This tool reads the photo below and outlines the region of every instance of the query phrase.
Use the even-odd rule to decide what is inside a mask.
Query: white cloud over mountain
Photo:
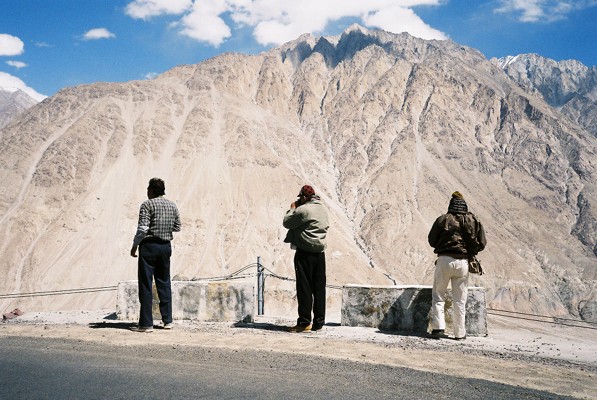
[[[428,25],[415,11],[416,7],[425,6],[443,6],[448,3],[444,0],[304,0],[299,2],[291,0],[135,0],[126,5],[125,13],[133,18],[146,20],[165,15],[177,16],[178,20],[172,24],[178,27],[181,34],[217,47],[232,36],[235,28],[251,27],[256,42],[262,45],[280,45],[308,32],[316,34],[322,33],[328,24],[346,18],[351,18],[364,25],[374,28],[379,28],[396,33],[406,32],[414,36],[425,39],[447,39],[448,35]],[[494,13],[512,15],[522,23],[551,22],[566,18],[571,12],[597,6],[597,0],[495,0]]]
[[[0,89],[18,89],[24,92],[30,96],[34,99],[38,101],[44,100],[47,96],[39,93],[25,84],[21,79],[10,74],[0,71]]]
[[[354,18],[364,24],[397,33],[407,32],[414,36],[426,39],[446,39],[448,35],[427,25],[412,9],[416,6],[438,6],[442,4],[442,0],[370,0],[366,2],[359,0],[305,0],[300,2],[281,0],[274,2],[267,0],[194,0],[180,0],[176,1],[162,0],[135,0],[126,6],[126,13],[133,18],[146,19],[162,15],[181,15],[177,25],[181,26],[180,33],[196,40],[217,46],[230,37],[234,28],[247,26],[252,27],[255,40],[262,45],[278,45],[289,41],[306,32],[318,33],[323,31],[329,23],[345,18]]]

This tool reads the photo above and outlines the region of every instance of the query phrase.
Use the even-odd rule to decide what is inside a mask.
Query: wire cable
[[[85,288],[73,289],[69,289],[48,291],[32,292],[26,293],[22,293],[0,294],[0,299],[29,297],[46,296],[58,295],[75,294],[108,291],[112,291],[117,290],[117,286],[107,286],[103,287]]]
[[[293,278],[285,277],[281,276],[274,273],[270,270],[267,268],[263,268],[271,273],[264,274],[275,278],[278,279],[288,281],[295,281],[297,280]],[[329,284],[325,284],[327,288],[336,289],[340,290],[343,289],[343,286]]]
[[[576,319],[564,318],[555,316],[551,316],[539,315],[527,313],[513,311],[505,310],[501,310],[497,309],[487,308],[487,310],[491,311],[495,311],[504,313],[508,313],[528,316],[544,318],[551,318],[560,320],[564,321],[579,322],[597,325],[597,322],[593,322],[580,320]]]
[[[573,319],[569,319],[557,317],[548,316],[517,312],[505,310],[492,309],[488,308],[488,314],[498,316],[514,319],[526,320],[536,322],[549,323],[564,326],[576,327],[580,328],[597,330],[597,327],[566,323],[560,321],[566,321],[575,322],[581,324],[589,324],[593,325],[597,323],[593,322]],[[542,320],[537,318],[552,319],[551,321]],[[516,316],[518,315],[524,315],[525,317]],[[507,315],[509,314],[517,314],[517,315]],[[535,318],[527,318],[526,316],[531,317]]]

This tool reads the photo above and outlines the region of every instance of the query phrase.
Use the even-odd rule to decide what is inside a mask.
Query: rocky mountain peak
[[[511,56],[490,60],[503,69],[505,73],[519,85],[527,90],[538,93],[547,103],[556,108],[573,121],[577,123],[593,135],[597,136],[596,120],[597,110],[597,67],[588,67],[575,60],[556,61],[536,54],[524,54],[513,57]]]
[[[450,41],[430,41],[416,38],[406,33],[394,34],[379,30],[369,30],[357,24],[353,24],[340,35],[334,36],[323,36],[316,38],[309,34],[303,35],[296,40],[288,43],[273,51],[281,52],[283,60],[290,58],[295,66],[299,64],[313,53],[318,53],[322,55],[326,63],[330,68],[334,68],[340,61],[352,59],[357,53],[370,46],[376,46],[382,49],[391,57],[407,59],[411,61],[419,61],[428,55],[437,52],[443,52],[447,55],[455,53],[459,56],[465,53],[477,62],[485,58],[477,50],[462,46]]]
[[[16,118],[21,113],[39,102],[37,101],[19,89],[13,88],[0,88],[0,128],[6,125]]]

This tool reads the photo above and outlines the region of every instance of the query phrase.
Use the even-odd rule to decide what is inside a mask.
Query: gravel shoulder
[[[466,341],[440,340],[383,332],[373,328],[346,327],[331,323],[318,333],[288,334],[284,328],[292,324],[291,320],[269,317],[258,317],[254,323],[241,324],[176,321],[174,330],[168,331],[156,328],[153,333],[137,333],[130,330],[134,323],[115,320],[112,310],[61,313],[28,313],[0,324],[0,338],[12,336],[54,338],[102,343],[118,346],[150,345],[177,348],[192,347],[238,349],[250,349],[267,352],[310,355],[374,364],[396,366],[466,378],[476,378],[579,398],[597,399],[597,329],[591,325],[575,327],[534,321],[516,320],[499,316],[489,316],[489,337],[469,337]]]

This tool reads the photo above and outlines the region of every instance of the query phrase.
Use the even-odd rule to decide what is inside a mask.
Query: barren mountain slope
[[[184,230],[176,236],[172,273],[181,279],[226,275],[261,257],[266,267],[281,276],[293,277],[292,252],[283,242],[282,216],[303,183],[313,184],[332,212],[328,257],[328,283],[431,284],[434,256],[425,238],[434,219],[446,210],[451,191],[459,190],[486,227],[489,244],[481,258],[488,273],[470,283],[485,286],[493,307],[555,315],[576,314],[592,320],[596,319],[597,229],[595,202],[596,139],[566,119],[539,98],[523,91],[477,51],[449,42],[428,41],[353,27],[339,37],[315,38],[308,35],[258,56],[226,54],[195,65],[178,67],[151,81],[91,85],[65,89],[25,113],[16,123],[0,132],[0,175],[5,183],[0,190],[0,232],[6,239],[0,246],[1,293],[103,286],[136,277],[135,262],[128,253],[148,178],[158,175],[166,180],[166,195],[179,204]],[[31,308],[52,310],[113,306],[114,293],[102,293],[21,300]],[[268,279],[269,291],[283,283]],[[4,308],[17,303],[5,299]]]

